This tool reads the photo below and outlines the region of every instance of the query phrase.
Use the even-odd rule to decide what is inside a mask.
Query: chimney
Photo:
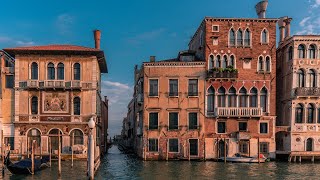
[[[256,4],[255,9],[256,7],[256,12],[258,16],[258,18],[266,18],[266,12],[268,4],[268,0],[263,0]]]
[[[100,30],[96,30],[92,31],[94,32],[95,48],[97,49],[100,49],[100,44],[101,34]]]
[[[156,56],[150,56],[150,62],[155,62],[156,58]]]
[[[286,19],[289,17],[283,17],[279,19],[278,23],[280,34],[280,42],[282,42],[284,40],[285,36],[285,31],[286,23]]]
[[[285,38],[289,38],[290,36],[290,23],[292,19],[293,18],[289,18],[287,17],[284,21],[286,23],[285,30],[285,34],[286,32],[285,37]]]

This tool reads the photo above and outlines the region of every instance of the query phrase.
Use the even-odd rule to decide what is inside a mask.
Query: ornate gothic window
[[[242,107],[247,107],[247,90],[243,87],[242,87],[239,92],[239,106]]]
[[[243,46],[243,34],[241,29],[240,28],[237,32],[237,46]]]
[[[308,50],[309,58],[310,59],[315,59],[316,57],[316,49],[315,45],[310,45]]]
[[[268,43],[268,31],[265,29],[264,29],[261,34],[261,43],[265,44]]]
[[[310,69],[308,74],[309,76],[309,87],[316,87],[316,80],[317,82],[315,70],[311,69]]]
[[[295,123],[302,123],[303,119],[303,105],[301,104],[297,104],[296,108],[295,109]]]
[[[224,87],[220,87],[218,90],[218,107],[225,107],[226,104],[225,103],[226,98],[225,89]]]
[[[236,89],[233,87],[232,86],[229,90],[228,95],[228,107],[237,107],[237,102]]]
[[[250,91],[249,106],[252,107],[257,107],[258,105],[257,100],[257,96],[258,92],[256,88],[254,86]]]
[[[224,55],[223,58],[222,64],[222,68],[226,68],[227,67],[228,59],[226,55]]]
[[[266,88],[264,86],[260,92],[260,107],[262,108],[263,112],[267,112],[268,103],[267,96],[268,93]]]
[[[300,68],[297,72],[297,86],[300,87],[305,87],[305,78],[304,71],[301,69]]]
[[[301,44],[298,46],[298,57],[301,58],[305,58],[305,46]]]
[[[258,71],[263,71],[264,69],[264,63],[263,58],[261,55],[259,58],[258,67]]]
[[[245,47],[246,46],[250,46],[250,33],[249,29],[246,29],[245,33],[244,42]]]
[[[307,117],[307,122],[310,123],[315,123],[314,119],[315,115],[314,117],[315,110],[314,106],[312,104],[308,104]]]
[[[214,105],[215,101],[214,102],[215,98],[214,99],[215,95],[215,92],[213,87],[212,86],[208,89],[207,102],[207,112],[214,112],[214,107],[215,109]]]
[[[229,42],[231,46],[235,46],[235,32],[232,28],[229,33]]]
[[[271,61],[269,56],[267,56],[266,59],[266,71],[269,72],[271,71],[270,67],[271,65]]]

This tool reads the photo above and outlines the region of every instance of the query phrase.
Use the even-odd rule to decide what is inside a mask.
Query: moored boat
[[[268,160],[267,159],[264,155],[260,154],[260,160],[257,156],[255,157],[242,156],[239,154],[235,154],[235,156],[231,157],[226,157],[226,158],[226,162],[243,163],[264,163]],[[224,157],[219,158],[220,161],[224,161],[225,159]]]

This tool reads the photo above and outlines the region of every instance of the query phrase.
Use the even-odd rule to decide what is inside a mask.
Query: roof
[[[52,45],[34,46],[16,47],[12,48],[8,48],[2,49],[6,52],[12,56],[14,56],[18,54],[52,54],[59,55],[63,54],[82,55],[92,55],[97,56],[97,57],[99,64],[100,69],[102,73],[106,73],[108,72],[107,67],[105,56],[103,51],[99,49],[81,46],[64,44],[56,44]]]

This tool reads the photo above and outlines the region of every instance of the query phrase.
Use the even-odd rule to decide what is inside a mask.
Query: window
[[[260,133],[263,134],[267,134],[268,132],[268,123],[260,123]]]
[[[310,59],[315,59],[316,55],[316,49],[315,45],[310,45],[308,50],[309,58]]]
[[[5,77],[6,85],[5,83],[6,87],[7,88],[14,88],[14,76],[12,75],[6,75]]]
[[[237,102],[236,89],[233,87],[232,86],[229,90],[228,97],[228,107],[237,107]]]
[[[298,82],[297,83],[298,87],[305,87],[305,78],[304,71],[300,69],[297,71],[298,78],[297,79]]]
[[[196,113],[189,113],[189,129],[197,129],[198,127],[198,116],[197,118],[198,114]]]
[[[29,147],[32,147],[32,143],[34,139],[35,140],[37,145],[36,149],[38,149],[39,146],[40,148],[41,142],[41,134],[39,130],[35,128],[33,128],[29,130],[27,134]]]
[[[247,122],[239,122],[239,131],[243,131],[241,132],[246,131],[247,131]]]
[[[156,79],[150,79],[149,82],[149,96],[158,96],[158,80]]]
[[[316,118],[318,118],[317,121],[319,124],[320,122],[320,109],[319,107],[317,111],[318,111],[317,115],[318,113],[318,117]]]
[[[151,152],[158,152],[158,139],[149,139],[148,150]]]
[[[314,70],[312,69],[310,69],[308,75],[309,73],[309,87],[316,87],[316,74]]]
[[[217,55],[216,63],[216,67],[219,67],[217,68],[221,67],[221,59],[220,55]]]
[[[31,65],[31,79],[33,80],[37,80],[38,78],[38,64],[35,62],[34,61]]]
[[[263,71],[264,69],[264,65],[263,67],[264,61],[263,63],[263,58],[261,55],[259,58],[258,67],[258,71]]]
[[[210,55],[209,60],[209,67],[208,65],[209,70],[213,68],[214,66],[214,56],[212,55]]]
[[[239,143],[239,152],[243,154],[248,154],[249,150],[248,152],[249,148],[248,149],[249,145],[248,144],[249,142],[245,140],[240,140]]]
[[[233,55],[230,56],[230,61],[229,65],[233,67],[234,69],[235,67],[235,59]]]
[[[288,59],[291,60],[293,59],[293,48],[294,47],[290,46],[288,52]]]
[[[301,104],[297,104],[295,110],[295,123],[302,123],[303,119],[303,105]]]
[[[241,29],[239,29],[237,33],[237,46],[243,46],[243,34]]]
[[[170,79],[169,82],[170,89],[169,90],[169,96],[178,96],[178,80],[176,79]]]
[[[57,74],[57,79],[60,80],[64,80],[64,64],[63,63],[59,63],[58,65]]]
[[[31,98],[31,114],[38,114],[38,97],[34,96]]]
[[[260,105],[263,111],[263,112],[267,112],[267,108],[268,104],[267,99],[267,89],[264,87],[260,92]]]
[[[218,122],[218,133],[226,133],[226,122]]]
[[[179,152],[179,148],[177,147],[179,147],[178,143],[178,139],[169,139],[169,152]]]
[[[81,68],[79,63],[75,63],[74,66],[74,73],[73,71],[74,75],[74,80],[80,80],[80,75],[81,69],[79,68]]]
[[[246,28],[244,40],[244,45],[246,46],[250,46],[250,31],[247,29]]]
[[[158,129],[158,113],[156,112],[152,112],[154,113],[149,113],[149,130],[153,130]]]
[[[307,122],[310,123],[314,123],[314,114],[315,110],[313,105],[312,104],[308,104],[308,108],[307,112],[308,110],[307,118]]]
[[[218,107],[225,107],[226,106],[225,101],[226,101],[225,88],[224,87],[220,87],[218,90]]]
[[[80,115],[81,110],[80,105],[81,107],[80,102],[80,98],[79,97],[75,97],[73,101],[74,109],[74,115]]]
[[[219,32],[219,26],[217,25],[212,25],[212,32]]]
[[[270,62],[271,64],[270,58],[268,55],[266,58],[266,71],[269,72],[270,72],[271,68],[270,70]]]
[[[47,73],[47,78],[50,80],[54,80],[55,78],[55,68],[53,63],[49,63],[47,67],[47,71],[48,75]]]
[[[226,55],[223,56],[222,68],[226,68],[227,67],[228,59]]]
[[[212,37],[212,41],[213,45],[218,45],[218,37]]]
[[[260,148],[259,146],[260,150],[260,153],[264,154],[268,154],[269,152],[269,143],[265,142],[260,142]]]
[[[207,102],[207,112],[212,112],[210,113],[214,112],[215,104],[214,105],[215,101],[215,91],[213,87],[212,86],[208,89]]]
[[[305,46],[301,44],[298,46],[298,57],[301,58],[305,58]]]
[[[235,46],[235,32],[232,28],[229,33],[229,40],[230,46]]]
[[[14,150],[14,137],[4,137],[4,143],[6,146],[10,145],[10,150]]]
[[[249,103],[250,107],[257,107],[257,103],[258,105],[257,100],[257,90],[254,86],[250,91]]]
[[[263,44],[267,44],[268,42],[268,32],[265,28],[262,32],[261,37],[261,43]]]
[[[83,135],[82,131],[78,129],[75,129],[71,131],[70,136],[70,146],[71,144],[72,146],[72,141],[74,142],[73,144],[76,145],[83,145],[84,143],[83,139]],[[73,141],[73,137],[74,135],[74,139]]]
[[[242,87],[239,92],[239,106],[242,107],[247,107],[247,90],[243,87]]]
[[[179,129],[178,128],[178,113],[176,112],[170,112],[169,115],[169,130]]]
[[[189,79],[188,95],[189,96],[198,96],[198,79]]]

